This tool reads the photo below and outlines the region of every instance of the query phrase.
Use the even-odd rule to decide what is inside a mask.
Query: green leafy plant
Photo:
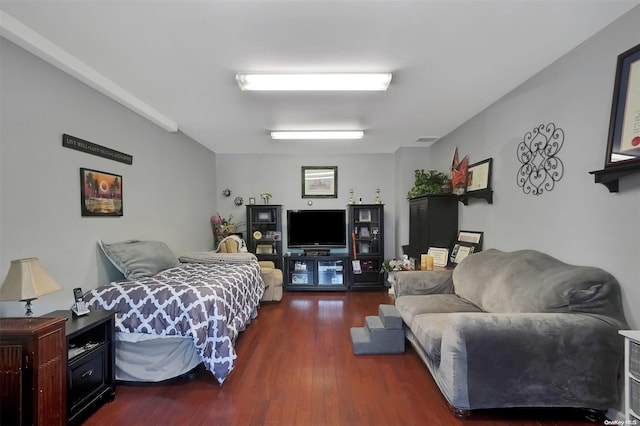
[[[442,187],[449,179],[446,174],[435,170],[424,171],[424,169],[415,170],[415,185],[408,193],[408,197],[409,199],[431,194],[438,194],[443,193]]]

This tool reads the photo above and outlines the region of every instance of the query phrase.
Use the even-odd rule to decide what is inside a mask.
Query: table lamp
[[[62,287],[50,277],[48,273],[42,268],[38,258],[27,258],[23,259],[12,260],[10,266],[9,270],[0,290],[0,301],[15,301],[17,300],[26,302],[26,316],[30,317],[34,314],[31,309],[31,301],[39,297],[62,289]]]

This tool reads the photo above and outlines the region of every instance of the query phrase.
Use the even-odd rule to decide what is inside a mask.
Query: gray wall
[[[209,218],[215,210],[215,154],[182,134],[167,132],[9,42],[0,38],[1,129],[0,134],[0,277],[4,279],[12,259],[38,257],[45,268],[65,289],[34,301],[34,315],[40,315],[55,309],[65,309],[72,304],[72,288],[79,286],[86,290],[120,277],[98,252],[96,241],[100,238],[110,242],[136,238],[163,240],[179,255],[187,251],[212,249],[212,241]],[[79,171],[80,166],[123,175],[124,216],[119,218],[81,217]],[[133,165],[128,165],[62,147],[63,132],[133,155]],[[23,302],[2,302],[0,306],[0,316],[24,315]]]
[[[270,192],[273,196],[269,204],[283,204],[283,215],[284,229],[286,233],[286,209],[318,209],[345,208],[349,199],[349,190],[353,188],[355,201],[361,196],[364,203],[374,203],[376,189],[380,188],[382,201],[385,206],[385,225],[389,225],[385,234],[385,252],[393,255],[395,248],[395,232],[393,226],[395,216],[394,154],[334,155],[307,155],[257,154],[253,155],[239,154],[216,154],[217,183],[217,198],[218,212],[226,217],[230,214],[244,222],[246,206],[236,207],[233,202],[235,196],[241,196],[247,204],[249,197],[255,197],[258,204],[262,203],[260,192]],[[309,199],[301,197],[301,166],[338,166],[338,198]],[[232,195],[227,199],[221,192],[226,188],[232,189]],[[312,206],[307,205],[308,200],[313,202]]]
[[[478,200],[460,208],[460,229],[485,231],[485,246],[508,250],[530,248],[544,251],[568,263],[598,266],[614,274],[622,284],[625,313],[632,328],[640,328],[640,232],[638,226],[640,215],[640,173],[621,179],[619,194],[610,193],[603,185],[596,184],[589,172],[603,168],[608,131],[617,55],[640,42],[640,6],[636,8],[444,138],[430,149],[430,165],[444,166],[450,163],[456,145],[461,155],[469,154],[472,163],[492,156],[494,165],[493,174],[494,205]],[[539,196],[527,195],[516,184],[516,173],[520,165],[516,156],[516,147],[526,133],[538,125],[552,122],[565,131],[565,143],[558,156],[564,163],[565,173],[554,189]]]

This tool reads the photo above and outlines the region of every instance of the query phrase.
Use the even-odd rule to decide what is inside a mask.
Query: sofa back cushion
[[[454,292],[458,295],[488,312],[578,312],[605,315],[624,322],[619,284],[613,276],[600,268],[584,266],[569,265],[541,252],[530,250],[503,252],[494,248],[468,256],[453,271]]]

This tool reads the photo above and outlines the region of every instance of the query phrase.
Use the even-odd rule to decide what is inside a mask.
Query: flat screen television
[[[289,248],[301,248],[305,249],[322,248],[339,248],[346,247],[347,243],[346,214],[346,210],[287,210],[287,244]]]

